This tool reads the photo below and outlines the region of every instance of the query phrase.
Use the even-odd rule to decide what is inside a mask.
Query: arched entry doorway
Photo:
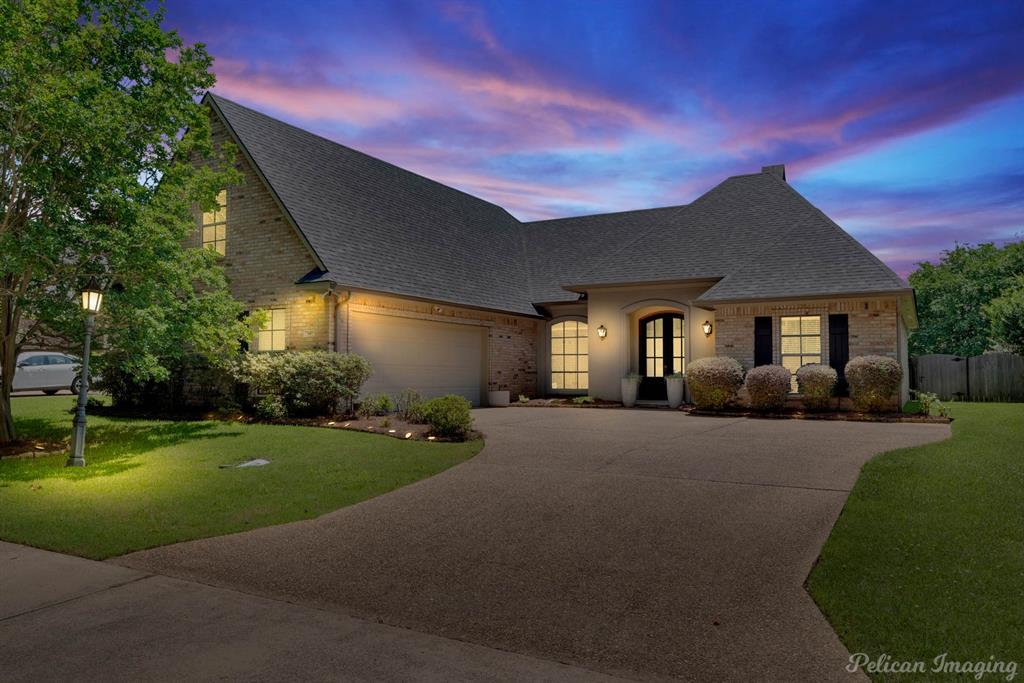
[[[665,400],[667,396],[665,376],[685,371],[685,328],[683,315],[679,313],[659,313],[643,317],[639,322],[639,372],[642,377],[638,393],[638,400]]]

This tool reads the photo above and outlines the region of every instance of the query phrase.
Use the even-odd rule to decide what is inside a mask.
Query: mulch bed
[[[62,441],[52,441],[32,439],[14,441],[0,446],[0,459],[9,458],[32,458],[49,456],[65,452],[68,445]]]
[[[235,422],[246,424],[267,424],[342,429],[378,434],[400,439],[444,442],[473,440],[482,437],[478,432],[472,432],[461,440],[432,436],[428,425],[409,423],[394,416],[385,416],[365,418],[349,416],[306,418],[284,418],[272,420],[263,419],[237,411],[182,411],[170,413],[117,409],[110,406],[90,408],[90,413],[111,417],[154,420],[189,421],[212,421]]]
[[[585,408],[623,408],[620,402],[596,399],[589,403],[574,403],[571,397],[557,397],[555,398],[537,398],[531,399],[527,402],[516,401],[510,402],[510,407],[562,407]]]
[[[683,411],[690,415],[713,417],[744,417],[756,419],[797,419],[872,422],[897,423],[916,423],[947,424],[951,422],[953,418],[896,413],[882,413],[876,414],[851,411],[835,412],[837,411],[811,412],[799,410],[785,410],[779,413],[760,413],[744,408],[727,408],[720,411],[700,410],[692,406],[683,407]]]
[[[815,412],[807,411],[797,407],[788,407],[777,413],[759,413],[742,406],[730,406],[720,411],[700,410],[691,404],[681,406],[678,410],[690,415],[713,417],[745,417],[757,419],[796,419],[850,421],[949,424],[953,418],[914,414],[892,413],[875,414],[858,412],[850,409]],[[562,407],[585,408],[626,408],[619,402],[597,399],[592,403],[573,403],[572,398],[556,397],[558,398],[536,398],[526,402],[512,402],[509,407]],[[666,405],[638,405],[631,409],[653,409],[672,410]],[[843,399],[842,407],[852,406],[847,399]]]

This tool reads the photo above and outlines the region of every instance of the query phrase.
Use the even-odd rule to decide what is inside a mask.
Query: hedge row
[[[726,356],[695,360],[689,365],[687,376],[694,403],[699,409],[720,410],[733,400],[741,387],[746,386],[752,409],[764,412],[777,411],[783,407],[791,387],[791,375],[789,370],[779,365],[765,365],[756,367],[745,373],[739,362]],[[855,406],[861,411],[880,412],[891,409],[898,393],[903,374],[899,363],[892,358],[881,356],[863,356],[852,359],[846,366],[845,372]],[[796,379],[804,406],[812,411],[829,407],[838,375],[832,367],[816,364],[802,366],[797,372]]]

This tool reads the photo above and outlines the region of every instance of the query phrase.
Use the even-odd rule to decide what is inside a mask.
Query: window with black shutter
[[[838,396],[848,396],[848,387],[845,377],[845,367],[849,359],[849,326],[847,314],[830,314],[828,319],[829,333],[829,364],[837,372],[837,381],[834,393]]]
[[[755,328],[754,361],[755,366],[766,365],[772,364],[773,360],[772,339],[772,316],[759,316],[755,318]]]

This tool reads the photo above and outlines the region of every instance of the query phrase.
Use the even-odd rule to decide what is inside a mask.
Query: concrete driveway
[[[476,410],[476,422],[488,439],[480,456],[430,479],[313,520],[155,549],[115,560],[130,567],[317,607],[413,630],[628,677],[670,676],[698,680],[846,680],[847,653],[802,586],[863,464],[878,452],[947,438],[948,426],[691,417],[668,411],[520,408]]]

